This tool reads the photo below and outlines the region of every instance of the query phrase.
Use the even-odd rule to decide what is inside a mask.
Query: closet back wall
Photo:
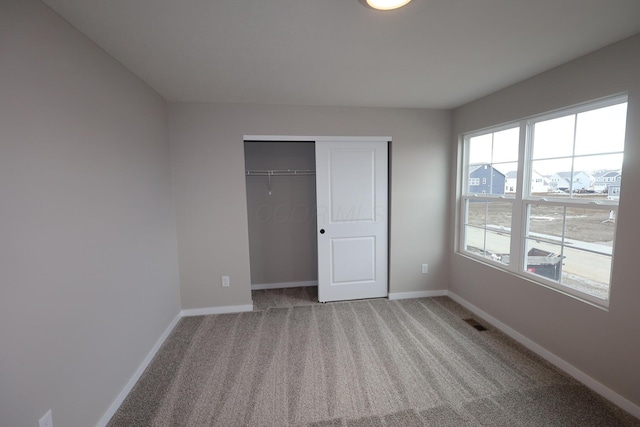
[[[300,176],[271,176],[271,195],[269,195],[268,176],[246,176],[251,281],[251,285],[317,281],[317,246],[315,204],[316,199],[315,184],[315,175]],[[313,142],[245,142],[245,169],[250,170],[315,170],[315,150]]]

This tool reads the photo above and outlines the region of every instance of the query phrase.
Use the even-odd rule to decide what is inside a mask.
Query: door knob
[[[320,229],[320,234],[324,234],[325,232],[325,230],[324,229]]]

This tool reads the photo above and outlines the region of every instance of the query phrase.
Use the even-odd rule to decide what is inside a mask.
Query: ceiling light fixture
[[[409,3],[412,0],[366,0],[366,3],[371,7],[375,9],[382,10],[391,10],[399,8]]]

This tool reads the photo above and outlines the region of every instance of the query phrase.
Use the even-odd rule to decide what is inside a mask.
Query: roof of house
[[[559,176],[560,178],[567,179],[571,179],[572,177],[572,173],[570,172],[557,172],[555,175]],[[588,172],[582,171],[574,171],[573,174],[573,176],[577,175],[581,173],[587,175],[587,176],[591,176]]]
[[[611,171],[606,171],[595,174],[594,173],[594,177],[598,180],[603,178],[612,177],[616,177],[621,174],[621,172],[617,170],[609,170]]]
[[[469,174],[471,174],[476,171],[480,168],[486,166],[488,166],[492,168],[493,170],[501,175],[505,176],[504,174],[497,169],[492,167],[490,164],[486,163],[482,164],[481,164],[473,166],[470,167]]]
[[[510,171],[505,174],[505,177],[509,179],[516,178],[517,178],[517,175],[518,171]],[[539,173],[534,170],[532,173],[541,177],[548,181],[548,177],[543,175]]]

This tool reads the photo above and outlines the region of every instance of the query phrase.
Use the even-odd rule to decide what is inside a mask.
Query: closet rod
[[[268,176],[268,193],[270,197],[272,194],[272,187],[271,176],[304,176],[315,175],[315,170],[246,170],[245,173],[246,176]]]
[[[284,176],[307,175],[315,175],[315,170],[246,170],[245,173],[246,176]]]

